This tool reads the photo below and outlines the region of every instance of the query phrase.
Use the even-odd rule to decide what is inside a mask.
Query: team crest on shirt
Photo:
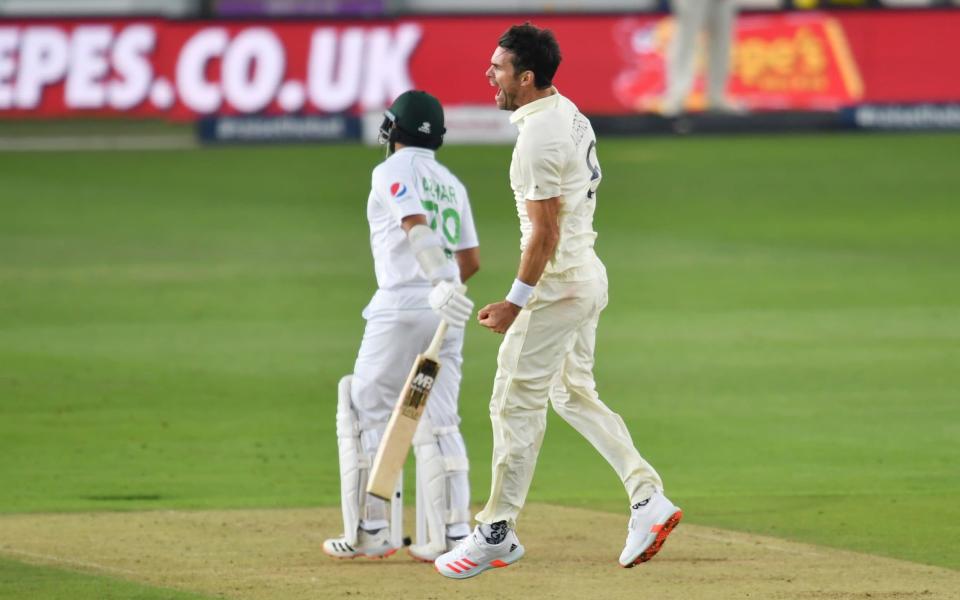
[[[403,197],[407,192],[407,186],[399,182],[395,182],[390,186],[390,190],[391,194],[394,198],[399,199]]]

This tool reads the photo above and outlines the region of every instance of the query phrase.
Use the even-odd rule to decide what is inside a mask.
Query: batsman
[[[443,108],[437,99],[424,91],[408,91],[398,97],[386,112],[380,131],[380,142],[388,146],[387,158],[374,169],[366,210],[378,289],[362,313],[366,324],[353,372],[340,380],[338,388],[337,425],[344,535],[324,541],[323,550],[334,558],[386,557],[398,550],[399,511],[389,503],[366,492],[368,475],[387,423],[415,358],[430,342],[442,318],[449,325],[438,354],[442,366],[413,439],[417,480],[417,542],[408,549],[413,558],[431,562],[470,532],[468,462],[465,444],[459,428],[458,403],[465,324],[474,306],[464,293],[462,284],[479,269],[478,239],[465,186],[434,157],[445,133]]]

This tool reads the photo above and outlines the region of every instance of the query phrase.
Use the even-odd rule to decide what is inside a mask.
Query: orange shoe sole
[[[328,552],[324,549],[321,549],[323,553],[332,558],[339,560],[353,560],[357,558],[367,558],[373,560],[381,560],[389,557],[396,553],[398,549],[393,549],[381,555],[367,555],[362,553],[352,556],[347,557],[337,556]]]
[[[669,535],[678,524],[682,517],[682,510],[678,510],[663,524],[658,532],[653,544],[637,557],[634,562],[628,565],[620,565],[624,568],[631,568],[642,563],[650,560],[658,553]]]

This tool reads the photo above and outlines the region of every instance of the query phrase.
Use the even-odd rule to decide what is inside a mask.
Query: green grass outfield
[[[689,522],[739,529],[960,569],[960,170],[960,137],[953,135],[787,136],[601,140],[598,153],[604,172],[597,217],[598,249],[610,272],[612,302],[601,320],[596,371],[601,397],[624,417],[642,454],[656,466]],[[370,170],[383,156],[375,149],[353,146],[301,146],[163,152],[0,154],[0,512],[68,511],[335,505],[339,498],[334,423],[336,381],[351,368],[363,327],[359,312],[375,288],[364,217]],[[502,298],[516,271],[519,233],[506,174],[511,151],[505,147],[450,147],[439,154],[470,189],[481,238],[483,268],[470,285],[478,306]],[[613,472],[568,425],[552,416],[529,500],[625,512],[627,501]],[[469,327],[461,408],[471,459],[474,502],[487,498],[491,439],[487,409],[499,338],[474,324]],[[0,597],[102,599],[106,583],[68,584],[82,576],[0,560]],[[144,588],[135,596],[116,586],[117,597],[189,598]]]

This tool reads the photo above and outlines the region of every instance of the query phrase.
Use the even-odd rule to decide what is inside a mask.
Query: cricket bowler
[[[462,283],[479,269],[478,239],[465,186],[435,156],[445,133],[443,108],[437,99],[424,91],[409,91],[399,96],[385,113],[379,141],[388,145],[388,157],[374,169],[367,207],[371,246],[378,289],[362,313],[366,324],[353,372],[339,380],[337,426],[341,481],[341,498],[344,535],[324,541],[323,550],[334,558],[385,557],[396,552],[398,535],[391,535],[387,502],[365,492],[368,474],[387,423],[415,358],[427,347],[442,318],[450,325],[438,354],[443,364],[413,439],[417,478],[418,531],[425,530],[428,537],[409,548],[412,557],[429,563],[470,532],[468,465],[466,447],[459,428],[458,403],[465,324],[472,313],[473,303],[464,295]]]
[[[520,221],[521,253],[518,275],[505,300],[485,306],[478,312],[479,324],[505,336],[500,348],[490,407],[493,436],[492,480],[489,501],[476,518],[478,525],[470,535],[435,561],[436,570],[448,578],[467,579],[492,568],[509,566],[525,554],[515,531],[517,519],[525,501],[545,432],[547,402],[603,455],[621,478],[629,498],[631,514],[626,541],[618,563],[628,568],[652,558],[681,518],[683,512],[665,497],[660,476],[637,452],[624,422],[597,397],[593,374],[595,339],[599,317],[607,302],[607,279],[604,265],[595,254],[593,220],[602,173],[597,156],[595,135],[590,121],[551,84],[562,55],[552,32],[527,24],[511,27],[500,39],[486,74],[500,109],[512,111],[511,120],[519,130],[510,168],[510,180]]]

